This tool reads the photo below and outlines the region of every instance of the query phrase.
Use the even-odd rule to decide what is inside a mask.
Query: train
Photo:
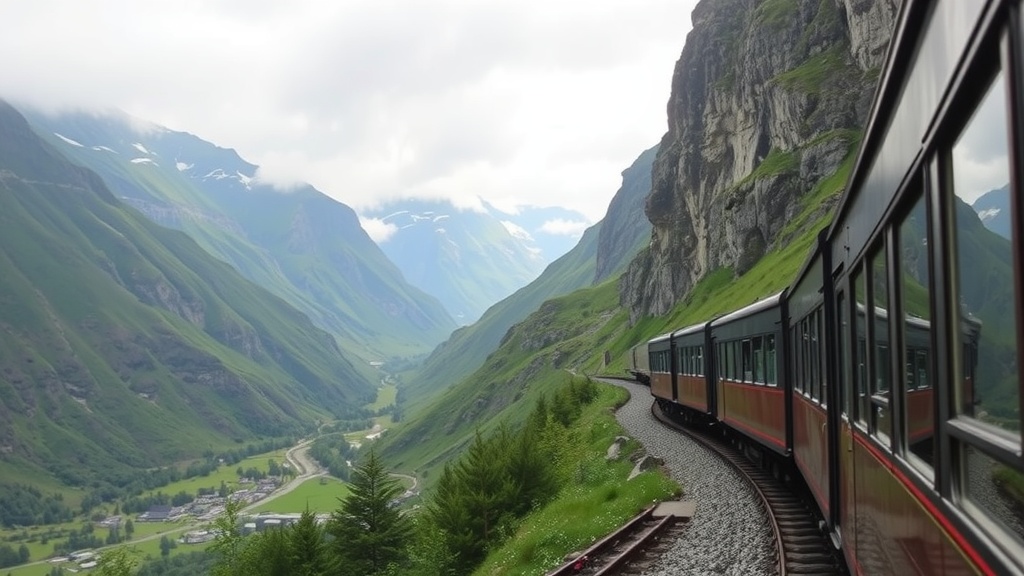
[[[800,478],[826,530],[853,574],[1024,574],[1024,455],[1020,414],[1024,406],[1024,379],[1018,369],[1024,344],[1024,17],[1018,0],[903,0],[860,147],[832,221],[820,234],[796,277],[785,289],[740,309],[662,334],[634,346],[627,359],[628,370],[647,386],[662,411],[678,419],[716,427],[765,465]],[[987,230],[970,204],[982,193],[1003,188],[1011,226],[1005,238]]]

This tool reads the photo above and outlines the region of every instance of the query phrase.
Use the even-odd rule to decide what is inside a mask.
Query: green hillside
[[[284,301],[242,278],[232,267],[207,255],[189,236],[156,225],[116,200],[97,174],[74,166],[36,136],[16,110],[0,102],[0,297],[0,476],[6,481],[97,486],[121,483],[134,472],[262,437],[300,434],[320,419],[351,416],[374,396],[374,386],[342,356],[333,338]]]

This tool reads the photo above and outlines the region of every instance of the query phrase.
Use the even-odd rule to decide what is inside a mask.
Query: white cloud
[[[375,243],[380,244],[387,241],[392,235],[398,231],[398,227],[394,224],[388,223],[381,219],[359,216],[360,225]]]
[[[555,219],[544,222],[541,227],[541,231],[554,235],[561,235],[573,237],[580,237],[590,224],[585,221],[573,221],[562,219]]]
[[[0,54],[18,54],[17,58],[0,58],[0,96],[45,107],[116,108],[237,150],[244,158],[261,166],[260,180],[287,190],[305,181],[359,210],[398,198],[450,199],[463,209],[483,210],[479,198],[510,212],[517,206],[564,206],[599,220],[620,182],[620,172],[663,135],[673,66],[682,48],[695,0],[488,0],[297,0],[293,2],[213,0],[133,2],[126,0],[37,0],[6,5],[0,24]],[[153,128],[140,122],[139,131]]]

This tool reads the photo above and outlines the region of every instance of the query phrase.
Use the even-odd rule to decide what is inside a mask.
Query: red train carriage
[[[824,292],[821,288],[823,263],[820,251],[816,249],[806,267],[787,295],[787,338],[788,378],[791,383],[790,411],[792,416],[793,459],[824,516],[828,517],[832,492],[836,488],[830,484],[830,461],[835,451],[828,440],[836,434],[835,423],[829,420],[828,407],[835,403],[830,399],[827,346],[827,322]]]
[[[676,377],[677,403],[702,414],[713,414],[713,397],[710,374],[713,365],[710,361],[708,332],[709,322],[703,322],[671,333],[676,355]]]
[[[714,395],[716,402],[715,417],[732,428],[779,453],[787,453],[791,444],[787,428],[787,410],[785,398],[785,381],[780,379],[779,361],[783,332],[782,326],[784,306],[783,294],[779,293],[711,322],[710,333],[715,352],[717,366]]]
[[[792,337],[794,456],[853,572],[860,574],[921,574],[1020,573],[1024,568],[1024,506],[1008,487],[1022,478],[1021,381],[1017,366],[1022,344],[1021,173],[1024,144],[1024,40],[1020,1],[906,1],[901,6],[900,18],[859,155],[835,219],[791,291],[789,331]],[[979,195],[1004,185],[1012,226],[1007,239],[986,231],[969,204]],[[823,357],[826,368],[816,374],[813,364]],[[824,337],[823,351],[807,342]],[[975,315],[987,315],[983,331]]]
[[[1021,424],[1024,396],[1019,360],[1024,349],[1024,19],[1020,0],[904,0],[861,148],[836,215],[790,289],[716,320],[655,338],[649,344],[653,393],[663,405],[703,411],[785,459],[789,457],[810,488],[828,527],[855,574],[1024,574],[1024,435]],[[986,230],[968,203],[993,188],[1004,192],[1011,225],[1002,238]],[[703,330],[704,350],[696,349]]]
[[[660,400],[669,401],[675,401],[675,389],[673,364],[673,357],[671,333],[667,333],[648,341],[648,347],[651,394]]]

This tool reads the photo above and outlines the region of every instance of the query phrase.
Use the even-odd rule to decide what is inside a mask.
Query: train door
[[[824,326],[821,339],[825,342],[824,353],[826,369],[821,371],[823,380],[832,384],[823,391],[822,403],[827,406],[824,436],[828,484],[829,516],[826,521],[836,536],[835,545],[841,545],[842,534],[840,513],[844,506],[841,495],[840,475],[842,458],[840,435],[841,428],[842,398],[845,380],[841,360],[843,353],[845,340],[843,330],[845,295],[841,290],[837,293],[835,289],[839,278],[842,274],[841,267],[835,274],[829,274],[832,269],[831,251],[823,236],[820,252],[823,258],[822,279],[825,305],[823,309],[824,315]]]
[[[833,469],[837,493],[832,514],[835,521],[835,532],[847,557],[848,565],[852,554],[856,549],[856,494],[854,446],[854,401],[856,383],[851,379],[853,359],[857,341],[853,327],[857,319],[856,309],[852,307],[848,288],[844,286],[835,296],[836,310],[836,377],[835,396],[838,401],[834,411],[836,422],[836,435],[833,444],[834,449]]]

